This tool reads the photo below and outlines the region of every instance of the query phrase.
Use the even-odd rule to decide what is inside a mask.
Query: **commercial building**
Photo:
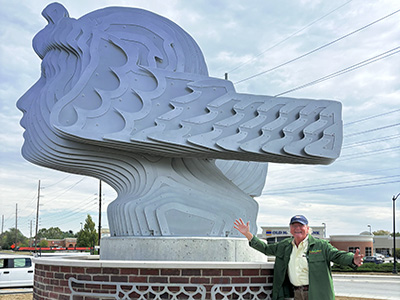
[[[374,236],[374,249],[375,253],[380,253],[386,256],[388,255],[392,256],[393,248],[393,237],[389,235],[384,235],[386,236]],[[400,237],[396,237],[396,248],[400,248]]]
[[[362,255],[369,256],[380,253],[386,256],[388,255],[392,256],[393,248],[393,239],[390,235],[380,236],[376,236],[369,232],[365,231],[357,235],[331,235],[326,237],[326,225],[311,226],[310,224],[311,234],[315,237],[328,240],[332,245],[340,250],[354,252],[358,247]],[[273,225],[269,226],[262,226],[262,233],[257,235],[260,238],[266,240],[268,244],[278,242],[288,237],[291,237],[289,226],[276,226]],[[396,237],[396,248],[400,248],[400,237]]]
[[[63,239],[42,239],[40,240],[45,240],[47,243],[47,247],[58,248],[62,248],[69,247],[67,248],[75,247],[77,242],[77,239],[75,238],[67,238]]]
[[[291,236],[288,225],[284,226],[265,226],[261,227],[262,229],[262,233],[257,235],[259,238],[267,240],[268,243],[273,243],[278,242],[286,238]],[[325,226],[318,225],[320,226],[310,226],[311,232],[312,235],[318,238],[325,238],[326,229]]]
[[[369,234],[367,235],[359,234],[361,235],[330,235],[329,241],[337,249],[355,253],[356,249],[360,249],[360,253],[366,256],[371,256],[375,253],[373,248],[374,242],[373,237],[375,236]]]

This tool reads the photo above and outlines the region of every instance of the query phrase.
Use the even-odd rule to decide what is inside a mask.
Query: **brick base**
[[[164,287],[169,286],[172,292],[182,286],[190,290],[200,286],[204,295],[197,294],[192,297],[196,299],[222,299],[215,291],[228,289],[232,286],[237,286],[239,290],[249,286],[256,291],[258,287],[270,290],[273,276],[272,263],[239,263],[167,262],[111,261],[105,262],[98,260],[90,260],[37,258],[35,262],[35,270],[33,299],[118,299],[124,297],[124,292],[133,300],[137,294],[127,292],[135,285],[140,291],[150,287],[155,291],[159,290]],[[191,299],[182,295],[180,299]],[[164,295],[162,299],[168,299],[168,295]],[[118,289],[122,290],[117,297]]]

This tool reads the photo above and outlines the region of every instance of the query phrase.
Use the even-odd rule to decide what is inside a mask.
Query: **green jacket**
[[[309,247],[307,253],[307,258],[309,265],[309,300],[331,300],[335,299],[330,264],[331,261],[338,264],[347,266],[356,267],[353,262],[353,258],[354,254],[339,250],[332,246],[328,241],[314,238],[309,234]],[[250,242],[250,246],[267,255],[272,255],[276,257],[275,261],[274,272],[272,299],[277,300],[293,297],[293,288],[290,282],[287,274],[287,270],[292,248],[292,242],[293,238],[288,238],[276,243],[268,245],[254,236]]]

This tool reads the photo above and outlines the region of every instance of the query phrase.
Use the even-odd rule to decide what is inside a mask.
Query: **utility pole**
[[[29,246],[32,247],[32,220],[30,220],[30,235]]]
[[[17,222],[18,216],[17,217],[18,211],[18,205],[16,202],[16,210],[15,225],[15,247],[17,247],[17,242],[18,236],[17,232],[18,232]]]
[[[2,223],[1,230],[1,234],[3,234],[4,222],[4,215],[2,215]]]
[[[36,221],[35,238],[35,252],[37,249],[37,238],[38,230],[39,214],[39,207],[40,191],[40,181],[39,179],[38,185],[38,189],[37,206]]]
[[[98,233],[98,243],[100,246],[101,232],[101,215],[102,211],[101,207],[102,203],[102,183],[100,179],[99,184],[99,210]]]
[[[394,274],[398,274],[396,263],[397,263],[396,250],[396,237],[395,218],[395,211],[396,213],[395,206],[395,202],[400,195],[400,193],[399,193],[395,196],[394,194],[392,198],[393,204],[393,269],[392,273]]]

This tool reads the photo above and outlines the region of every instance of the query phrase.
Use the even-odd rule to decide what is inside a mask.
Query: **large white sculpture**
[[[268,162],[303,164],[329,164],[339,156],[342,140],[341,104],[335,101],[280,98],[236,93],[231,81],[209,77],[201,50],[193,39],[176,24],[156,14],[139,9],[122,7],[112,7],[94,11],[77,20],[72,18],[61,4],[53,3],[44,9],[43,14],[49,24],[34,37],[33,44],[34,50],[42,60],[42,75],[36,84],[19,99],[18,108],[25,113],[21,123],[25,130],[25,142],[22,151],[24,157],[35,164],[68,172],[92,176],[103,180],[117,191],[119,197],[107,208],[111,236],[238,236],[233,229],[233,220],[241,216],[255,225],[258,207],[253,197],[260,194],[264,185]]]

